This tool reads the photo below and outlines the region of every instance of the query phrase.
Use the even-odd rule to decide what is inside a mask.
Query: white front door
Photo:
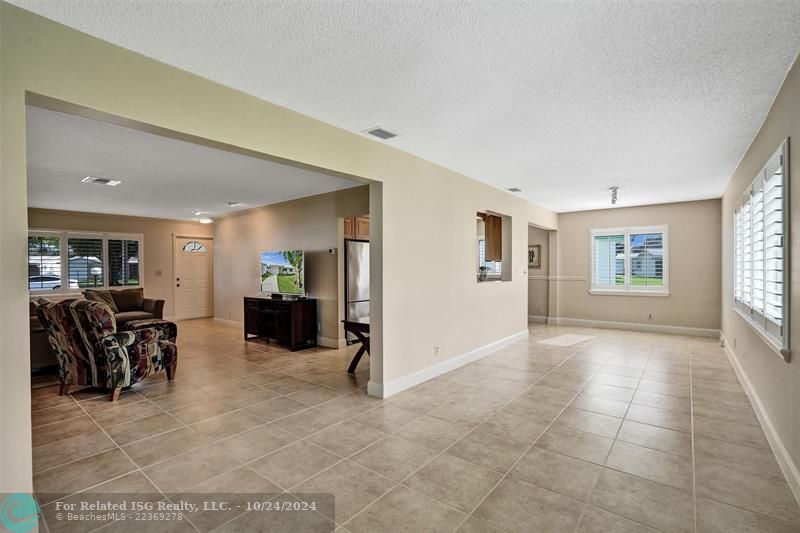
[[[175,237],[175,311],[177,319],[186,319],[208,317],[213,315],[212,261],[212,251],[213,241],[210,239]]]

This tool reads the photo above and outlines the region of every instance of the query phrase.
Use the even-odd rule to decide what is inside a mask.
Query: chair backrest
[[[50,336],[51,343],[57,352],[63,376],[69,376],[69,382],[77,385],[103,386],[107,383],[108,369],[105,353],[102,344],[102,338],[109,334],[116,332],[116,322],[110,308],[104,303],[85,300],[70,299],[57,302],[44,302],[36,308],[37,315]]]

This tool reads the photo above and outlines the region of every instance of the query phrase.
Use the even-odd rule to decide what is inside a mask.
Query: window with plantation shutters
[[[597,287],[613,287],[624,286],[625,282],[625,263],[624,259],[625,247],[625,237],[622,233],[621,235],[596,235],[593,240],[593,246],[594,266],[593,273],[594,285]]]
[[[138,286],[140,283],[139,264],[139,241],[134,239],[108,239],[109,283],[112,286]]]
[[[52,293],[76,293],[83,289],[92,288],[127,287],[141,287],[143,283],[140,274],[142,266],[142,246],[143,238],[141,234],[96,233],[52,230],[30,230],[28,239],[29,291],[48,291]]]
[[[789,353],[788,322],[788,248],[787,234],[788,230],[788,141],[786,141],[757,175],[745,192],[739,205],[734,212],[733,235],[734,268],[734,293],[735,309],[757,332],[774,346],[787,361]]]
[[[591,230],[591,294],[636,294],[664,296],[668,294],[668,226],[598,229]]]

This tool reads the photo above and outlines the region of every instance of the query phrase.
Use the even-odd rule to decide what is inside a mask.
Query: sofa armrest
[[[116,332],[102,338],[102,343],[106,358],[112,364],[123,362],[128,363],[127,348],[136,342],[136,334],[132,332]]]
[[[163,318],[163,310],[165,303],[165,299],[161,299],[143,298],[143,311],[148,312],[152,314],[154,318],[161,319]]]
[[[141,320],[131,321],[124,325],[124,330],[134,332],[143,329],[154,329],[160,332],[160,339],[175,342],[177,335],[177,325],[172,322],[166,321],[162,319],[145,319]]]

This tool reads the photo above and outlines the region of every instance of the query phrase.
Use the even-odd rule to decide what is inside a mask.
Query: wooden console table
[[[275,339],[279,343],[289,347],[292,352],[299,349],[317,346],[317,301],[313,299],[276,299],[266,296],[244,297],[244,340],[259,338]]]

